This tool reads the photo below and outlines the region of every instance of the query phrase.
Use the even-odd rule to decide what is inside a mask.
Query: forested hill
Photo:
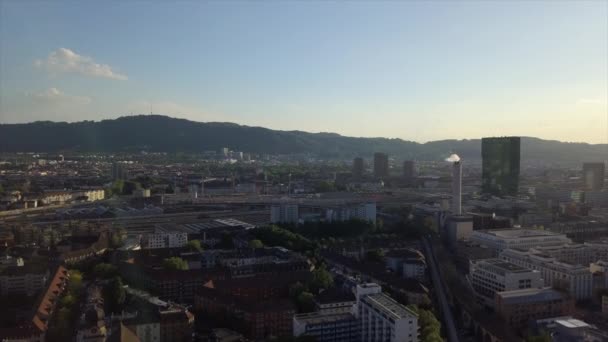
[[[170,152],[197,152],[228,147],[233,150],[257,153],[309,153],[326,157],[350,157],[358,155],[367,157],[377,151],[387,153],[398,158],[407,158],[427,160],[441,159],[454,152],[468,159],[480,159],[480,139],[435,141],[422,144],[399,139],[347,137],[332,133],[310,133],[299,131],[283,131],[218,122],[203,123],[157,115],[140,115],[96,122],[88,121],[71,123],[42,121],[24,124],[0,124],[0,152],[51,152],[68,151],[103,152],[136,151],[140,150]],[[566,162],[599,161],[608,159],[608,145],[595,145],[580,143],[568,143],[524,137],[522,141],[522,159],[527,160]]]

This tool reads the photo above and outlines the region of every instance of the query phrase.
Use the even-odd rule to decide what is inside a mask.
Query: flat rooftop
[[[558,291],[553,289],[550,287],[542,287],[540,288],[532,288],[516,290],[509,291],[497,292],[497,296],[501,297],[504,302],[508,304],[514,304],[536,302],[543,302],[563,299],[564,295]]]
[[[546,230],[526,229],[498,229],[494,230],[482,230],[478,232],[483,233],[506,239],[511,238],[534,237],[558,236],[562,236],[563,234],[550,231]]]
[[[499,259],[482,259],[477,262],[479,263],[483,263],[491,265],[501,270],[505,273],[516,273],[531,272],[531,270],[509,262]]]
[[[399,319],[408,317],[413,316],[417,317],[418,316],[415,312],[399,303],[390,297],[382,293],[378,293],[376,294],[368,295],[363,297],[362,300],[368,303],[389,316]]]
[[[308,324],[320,324],[339,321],[352,320],[356,320],[355,316],[351,313],[347,312],[338,313],[318,312],[311,313],[307,313],[294,315],[294,319],[301,322],[305,322]]]

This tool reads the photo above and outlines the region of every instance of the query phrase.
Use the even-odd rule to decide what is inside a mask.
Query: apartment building
[[[49,271],[44,267],[40,267],[29,265],[25,266],[10,266],[5,268],[0,274],[0,295],[4,296],[17,295],[19,294],[29,296],[34,296],[44,288],[49,277]]]

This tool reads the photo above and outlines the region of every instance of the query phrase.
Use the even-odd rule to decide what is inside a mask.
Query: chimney
[[[462,215],[461,202],[461,198],[462,176],[462,167],[460,161],[453,162],[452,179],[452,211],[453,215]]]

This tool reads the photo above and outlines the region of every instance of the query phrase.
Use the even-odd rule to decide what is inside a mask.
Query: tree
[[[435,316],[431,311],[417,308],[418,316],[418,320],[420,328],[421,334],[421,340],[424,342],[431,342],[442,341],[440,333],[441,325]]]
[[[315,186],[315,192],[321,193],[326,192],[331,192],[336,190],[335,186],[333,182],[323,181],[319,181]]]
[[[112,185],[110,189],[111,194],[121,195],[123,193],[124,187],[124,181],[122,180],[116,180]]]
[[[201,246],[201,244],[199,240],[190,240],[186,245],[190,251],[195,251],[200,252],[203,250]]]
[[[188,263],[184,260],[182,258],[176,257],[172,257],[170,258],[164,259],[162,266],[165,270],[173,271],[180,270],[188,270]]]
[[[371,250],[366,253],[366,257],[369,261],[378,262],[383,262],[384,260],[384,253],[381,249],[377,249],[375,250]]]
[[[304,291],[298,295],[296,301],[299,313],[304,313],[311,312],[315,310],[314,297],[312,293]]]
[[[290,298],[295,299],[293,300],[297,299],[300,294],[306,291],[307,291],[307,287],[303,284],[301,282],[297,282],[289,286],[289,294]]]
[[[93,272],[94,276],[99,279],[109,279],[114,277],[118,275],[118,269],[113,265],[106,263],[101,263],[94,266]]]
[[[72,293],[77,294],[80,290],[82,287],[82,279],[83,277],[81,272],[77,270],[73,269],[69,270],[69,275],[68,290]]]
[[[319,289],[327,289],[333,286],[333,278],[330,272],[328,272],[324,265],[312,271],[312,278],[310,283],[310,287],[314,293],[318,293]]]
[[[123,285],[122,281],[120,277],[116,276],[104,286],[103,290],[104,302],[106,305],[109,312],[120,312],[125,301],[126,297],[126,292]]]
[[[249,247],[254,249],[263,248],[264,246],[264,245],[261,240],[257,239],[254,239],[249,241]]]
[[[137,182],[129,181],[125,181],[124,184],[122,191],[123,194],[126,195],[131,195],[135,189],[141,189],[141,185]]]
[[[60,305],[63,307],[69,308],[70,307],[74,304],[76,300],[74,296],[70,293],[67,293],[66,295],[62,297],[60,301]]]

